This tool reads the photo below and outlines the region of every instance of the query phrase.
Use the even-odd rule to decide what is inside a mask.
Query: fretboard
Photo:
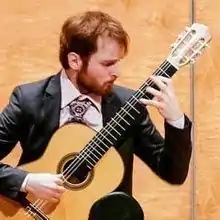
[[[132,96],[126,102],[109,122],[100,130],[80,153],[82,155],[79,158],[83,159],[91,170],[96,164],[109,149],[116,144],[118,140],[125,132],[134,123],[137,118],[141,113],[138,109],[137,105],[140,105],[139,99],[142,98],[151,99],[154,97],[150,94],[147,94],[146,91],[147,86],[151,86],[156,87],[149,78],[148,78]],[[160,75],[166,77],[171,78],[177,70],[177,69],[166,60],[156,69],[153,75]]]

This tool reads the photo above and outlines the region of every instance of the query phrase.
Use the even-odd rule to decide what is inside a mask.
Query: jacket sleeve
[[[25,123],[24,113],[22,110],[22,96],[20,87],[16,87],[11,95],[9,103],[0,114],[0,161],[11,152],[20,139],[23,126]],[[11,167],[11,166],[0,162],[0,194],[1,194],[15,200],[19,193],[21,185],[23,181],[27,174],[28,173],[20,169]]]
[[[192,147],[191,142],[191,122],[185,114],[185,124],[183,129],[179,129],[174,127],[166,122],[164,123],[165,133],[165,137],[163,138],[154,125],[150,118],[149,114],[146,114],[145,120],[142,121],[140,125],[138,125],[136,130],[134,152],[140,159],[144,162],[159,176],[164,180],[172,184],[180,184],[184,183],[188,173],[190,160],[191,156]]]

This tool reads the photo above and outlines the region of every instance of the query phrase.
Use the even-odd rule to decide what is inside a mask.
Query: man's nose
[[[117,77],[119,77],[120,73],[119,68],[119,66],[115,64],[116,65],[112,66],[111,71],[111,75]]]

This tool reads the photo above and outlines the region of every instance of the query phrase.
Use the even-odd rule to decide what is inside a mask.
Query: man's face
[[[97,43],[97,53],[92,54],[88,62],[87,68],[82,68],[82,71],[78,74],[77,81],[78,86],[83,88],[89,93],[94,93],[102,96],[110,93],[114,82],[117,78],[119,74],[118,63],[124,54],[123,48],[121,48],[119,44],[114,40],[108,37],[99,37]]]

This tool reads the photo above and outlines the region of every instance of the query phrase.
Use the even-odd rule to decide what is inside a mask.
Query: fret
[[[126,108],[122,108],[122,109],[131,119],[135,120],[135,118],[126,110],[124,109]]]
[[[104,133],[103,135],[100,131],[99,134],[100,135],[105,138],[103,139],[105,140],[106,139],[112,146],[113,143],[107,139],[104,135]],[[97,136],[96,138],[103,144],[107,147],[109,146],[103,142],[102,139],[101,139]]]
[[[119,136],[121,136],[121,132],[120,134],[116,129],[116,127],[115,129],[113,125],[110,124],[112,123],[107,123],[107,125],[113,129]],[[114,119],[112,120],[116,123],[117,123]],[[107,131],[107,129],[104,130]]]
[[[97,147],[97,148],[101,149],[103,153],[107,152],[102,148],[95,142],[93,142]],[[109,148],[110,147],[107,147],[107,151]],[[102,156],[101,152],[100,155],[101,156]]]
[[[144,96],[145,96],[145,92],[140,89],[136,91],[139,92]],[[145,87],[144,88],[145,90]]]
[[[92,158],[90,157],[91,153],[92,152],[86,152],[85,150],[84,154],[79,157],[76,158],[80,161],[84,160],[88,163],[86,164],[91,164],[89,165],[93,166],[92,160],[94,162]]]
[[[83,161],[87,162],[86,164],[89,168],[93,167],[96,163],[97,161],[91,156],[95,156],[97,160],[98,158],[98,160],[101,158],[96,157],[96,155],[90,150],[89,152],[85,152],[84,150],[84,154],[79,158],[80,157],[76,158],[79,160],[77,161],[83,162]]]
[[[85,161],[87,166],[89,169],[93,167],[96,163],[97,161],[92,158],[91,156],[95,156],[92,151],[91,151],[87,149],[87,151],[84,151],[80,156],[80,154],[75,157],[76,161],[77,159],[80,165],[82,163],[83,165],[83,161]],[[98,156],[97,159],[99,160]]]
[[[88,169],[92,169],[95,165],[97,162],[95,161],[94,163],[90,163],[90,164],[87,163],[86,166]],[[87,162],[87,159],[86,161]]]
[[[139,101],[133,94],[132,98],[137,102],[139,102]],[[136,91],[136,93],[137,93],[137,92]]]
[[[103,151],[104,152],[100,152],[95,148],[93,147],[91,151],[90,150],[90,155],[94,156],[94,154],[96,157],[97,161],[96,162],[103,156],[103,153],[107,152],[101,148],[95,141],[94,143],[97,147]],[[96,155],[94,153],[93,150],[96,150],[96,154],[97,153],[100,155]],[[109,147],[108,148],[109,150]]]
[[[87,156],[85,160],[87,163],[87,165],[91,165],[92,168],[96,163],[94,160],[95,163],[94,164],[87,159],[91,159],[91,157],[88,153],[89,157]]]
[[[94,149],[96,148],[92,149],[88,152],[88,155],[91,155],[91,152],[95,158],[98,159],[100,159],[95,155],[97,154],[94,154],[93,150],[96,150]],[[93,160],[93,158],[91,159]],[[95,161],[95,162],[96,162],[97,161]],[[93,161],[93,162],[94,162],[94,161]]]
[[[112,121],[116,122],[114,123],[117,124],[124,132],[125,130],[125,128],[121,126],[119,122],[118,122],[113,118],[112,117]],[[116,114],[118,114],[117,112]]]
[[[110,133],[112,132],[109,132],[106,128],[105,131],[106,132],[115,140],[117,140],[117,138]],[[114,127],[109,124],[110,127],[114,129],[115,129]],[[122,135],[120,133],[117,134]],[[115,130],[115,131],[116,131],[117,130]]]
[[[93,147],[91,151],[93,154],[93,150],[95,150],[95,153],[97,153],[99,158],[101,156],[103,155],[98,151],[98,149]],[[99,145],[95,143],[97,147],[103,151],[105,151],[100,147],[99,146]]]
[[[126,124],[130,126],[130,123],[129,123],[118,113],[115,114],[120,117]]]
[[[140,113],[133,105],[132,106],[128,100],[126,103],[127,104],[137,113],[140,114]]]
[[[170,78],[170,77],[164,70],[159,67],[158,68],[162,73],[163,71],[163,74],[169,78]]]

